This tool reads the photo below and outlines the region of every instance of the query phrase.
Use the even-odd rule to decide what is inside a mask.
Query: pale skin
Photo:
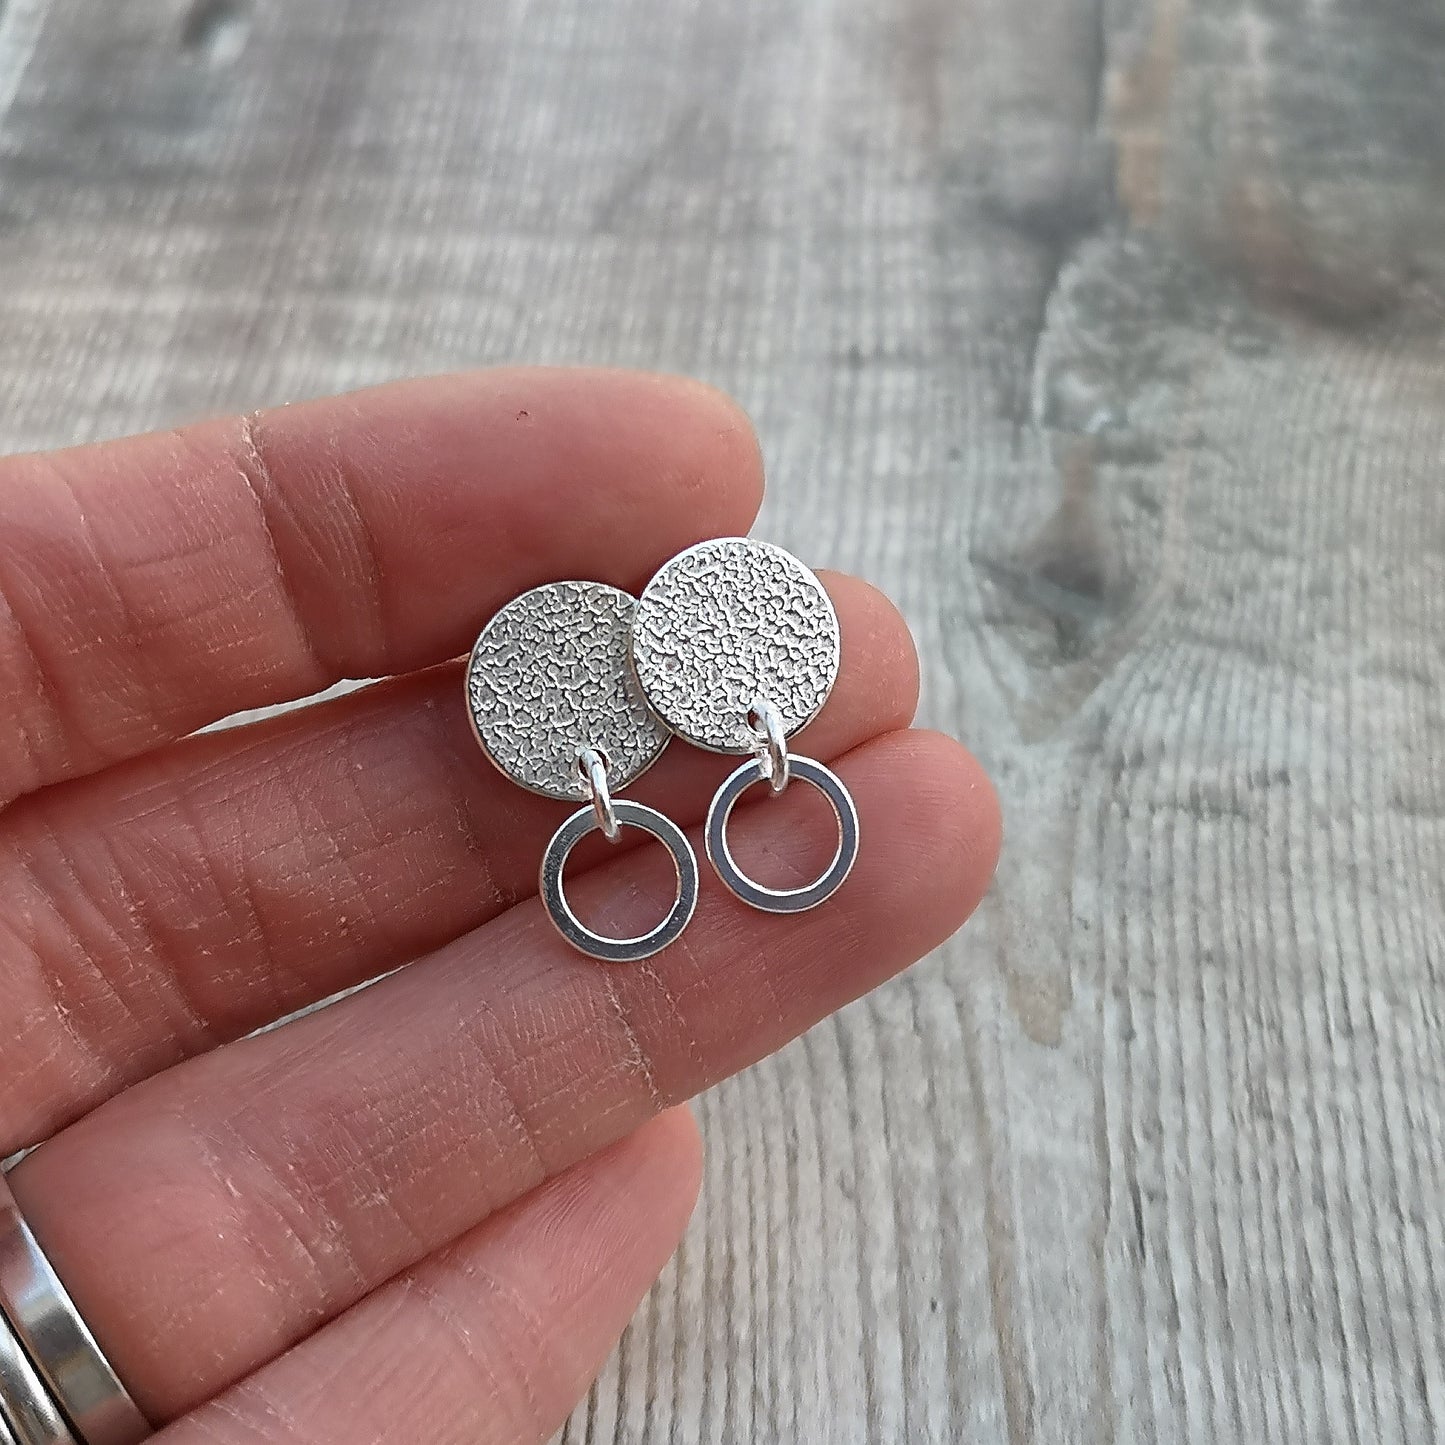
[[[116,1368],[173,1445],[545,1442],[572,1410],[683,1234],[702,1176],[701,1142],[684,1102],[898,972],[957,930],[985,892],[998,855],[998,805],[980,766],[956,741],[912,728],[919,668],[906,627],[893,606],[863,581],[824,573],[843,625],[843,668],[831,700],[795,746],[833,765],[857,798],[864,843],[852,878],[824,908],[784,919],[746,910],[705,872],[699,911],[683,941],[640,966],[599,965],[559,941],[535,897],[537,859],[566,807],[522,792],[488,766],[467,729],[456,661],[494,610],[528,586],[568,576],[637,589],[665,559],[701,537],[747,533],[763,492],[758,448],[743,414],[713,390],[679,380],[607,372],[516,370],[437,378],[89,448],[0,460],[0,1154],[47,1140],[11,1172],[13,1192]],[[617,934],[647,927],[665,908],[672,880],[656,850],[597,846],[568,881],[588,920]],[[817,865],[816,815],[793,793],[738,809],[736,846],[796,883]],[[727,761],[678,745],[629,794],[696,830]],[[340,699],[235,729],[195,735],[207,723],[359,677],[391,679]],[[374,987],[259,1037],[241,1036],[306,1005],[399,967]]]

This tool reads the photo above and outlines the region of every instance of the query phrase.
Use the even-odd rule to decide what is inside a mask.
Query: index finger
[[[747,531],[761,499],[761,464],[747,418],[721,394],[691,381],[615,371],[514,369],[431,378],[123,441],[0,462],[0,801],[151,749],[231,713],[305,696],[341,679],[401,674],[464,652],[484,619],[510,597],[543,580],[576,576],[636,587],[669,554],[706,536]]]

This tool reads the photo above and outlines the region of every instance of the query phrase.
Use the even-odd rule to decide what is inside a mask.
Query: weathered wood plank
[[[999,776],[1010,834],[998,887],[978,923],[937,957],[702,1103],[712,1163],[690,1241],[568,1433],[569,1440],[1434,1441],[1445,1427],[1442,1070],[1445,518],[1439,472],[1445,429],[1445,21],[1430,0],[1267,7],[1254,0],[813,0],[417,1],[3,0],[0,20],[0,444],[42,446],[424,370],[515,359],[610,360],[697,372],[738,392],[756,414],[774,476],[765,529],[816,562],[858,568],[899,595],[924,645],[928,718],[963,734]]]

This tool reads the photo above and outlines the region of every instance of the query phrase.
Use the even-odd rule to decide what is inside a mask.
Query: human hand
[[[977,764],[953,741],[907,728],[916,703],[917,665],[903,621],[863,582],[827,575],[843,630],[843,671],[799,749],[834,764],[857,800],[864,840],[852,877],[827,907],[789,918],[750,912],[708,879],[685,938],[644,965],[604,966],[570,951],[534,897],[538,857],[566,806],[525,794],[491,769],[468,732],[457,661],[492,611],[534,583],[583,576],[637,590],[663,560],[701,537],[747,532],[761,496],[761,466],[746,420],[717,394],[690,383],[617,373],[508,371],[422,381],[111,444],[0,462],[0,804],[0,1153],[48,1139],[9,1175],[18,1202],[117,1372],[174,1445],[542,1442],[563,1422],[681,1236],[699,1185],[700,1141],[682,1100],[752,1062],[915,960],[961,925],[988,885],[998,848],[997,804]],[[671,899],[671,874],[656,848],[593,859],[568,893],[610,933],[646,928]],[[812,868],[811,803],[795,791],[737,813],[734,846],[800,878]],[[678,745],[629,793],[695,829],[727,761]],[[390,681],[241,728],[194,734],[216,718],[309,694],[346,677]],[[413,965],[336,1004],[253,1038],[252,1029],[404,964]]]

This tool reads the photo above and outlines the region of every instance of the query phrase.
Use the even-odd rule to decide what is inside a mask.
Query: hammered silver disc
[[[634,597],[596,581],[561,581],[536,588],[507,603],[483,629],[471,654],[466,675],[466,697],[473,730],[491,762],[522,787],[560,800],[585,801],[590,793],[578,765],[579,751],[591,747],[606,756],[609,789],[619,792],[655,762],[671,739],[667,729],[649,710],[628,662],[629,639],[636,606]]]
[[[840,664],[840,633],[835,609],[817,577],[795,557],[775,545],[744,538],[724,538],[696,544],[665,564],[644,590],[637,607],[632,636],[632,659],[637,678],[654,710],[674,732],[702,748],[725,753],[748,753],[758,748],[758,736],[749,720],[749,711],[758,700],[770,702],[780,714],[785,736],[792,736],[819,712],[832,689]]]

